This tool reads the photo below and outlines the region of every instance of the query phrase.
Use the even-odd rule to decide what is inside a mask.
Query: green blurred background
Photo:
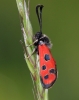
[[[35,6],[38,4],[42,4],[44,5],[43,14],[43,33],[47,34],[50,38],[53,44],[52,52],[55,59],[56,59],[58,71],[58,78],[56,82],[53,87],[49,90],[49,100],[79,100],[79,0],[46,0],[48,1],[42,0],[30,0],[30,18],[33,28],[34,33],[36,33],[39,29],[38,22],[35,11]],[[23,54],[23,49],[19,41],[22,39],[22,32],[21,32],[19,16],[16,3],[16,0],[0,0],[0,100],[34,100],[32,90],[33,87],[32,82],[29,71],[25,62]]]

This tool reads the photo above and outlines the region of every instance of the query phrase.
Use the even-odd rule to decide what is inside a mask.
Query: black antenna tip
[[[39,3],[36,7],[36,8],[41,7],[43,8],[44,6],[40,4]]]
[[[40,32],[42,35],[42,9],[44,6],[40,4],[39,3],[36,7],[36,12],[38,19],[40,28]]]

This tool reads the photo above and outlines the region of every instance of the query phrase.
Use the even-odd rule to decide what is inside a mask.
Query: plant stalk
[[[41,84],[39,70],[40,67],[39,62],[39,57],[36,53],[31,56],[30,55],[31,55],[34,49],[34,46],[32,45],[33,46],[29,46],[27,45],[33,44],[33,40],[32,41],[33,36],[33,32],[31,23],[29,19],[29,9],[28,11],[29,7],[26,6],[26,4],[25,0],[16,0],[17,6],[19,12],[21,23],[21,28],[23,33],[24,43],[21,44],[25,44],[23,46],[24,50],[24,54],[25,60],[27,64],[28,69],[29,68],[32,78],[34,89],[33,87],[34,90],[33,91],[35,96],[35,100],[48,100],[48,89],[44,89]],[[30,56],[29,58],[26,57]]]

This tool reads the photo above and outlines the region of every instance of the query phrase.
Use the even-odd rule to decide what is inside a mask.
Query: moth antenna
[[[39,4],[39,5],[36,6],[36,12],[38,19],[40,28],[40,32],[42,35],[42,9],[44,6]]]

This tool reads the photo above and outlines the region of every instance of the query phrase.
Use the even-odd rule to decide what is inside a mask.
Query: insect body
[[[40,77],[42,84],[44,88],[49,88],[53,85],[57,78],[57,72],[56,63],[53,57],[52,56],[51,51],[50,53],[50,48],[51,44],[48,37],[46,35],[42,34],[42,11],[43,5],[37,5],[36,8],[36,12],[38,19],[40,27],[40,32],[37,32],[34,37],[34,42],[35,40],[34,44],[36,48],[36,50],[39,56],[40,64]]]

